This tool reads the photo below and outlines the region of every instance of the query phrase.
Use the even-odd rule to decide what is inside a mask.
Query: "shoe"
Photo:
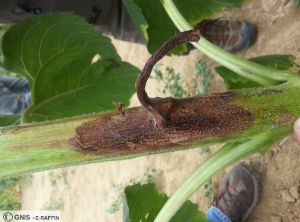
[[[216,19],[214,20],[204,20],[197,24],[195,28],[199,29],[202,36],[211,42],[220,47],[230,52],[234,52],[234,53],[243,51],[247,49],[254,44],[257,38],[257,26],[253,24],[246,21],[233,21]]]
[[[232,222],[241,222],[245,220],[250,214],[259,201],[260,191],[260,180],[255,172],[245,165],[239,164],[231,170],[231,171],[224,179],[223,183],[220,188],[218,195],[214,201],[213,205],[223,212]]]

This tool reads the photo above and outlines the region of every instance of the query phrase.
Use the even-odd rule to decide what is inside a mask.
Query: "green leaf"
[[[122,62],[110,40],[97,31],[90,25],[85,22],[82,18],[69,13],[53,13],[51,14],[41,15],[28,18],[12,27],[5,35],[3,40],[4,66],[8,69],[26,77],[29,81],[32,93],[32,106],[22,116],[23,121],[28,122],[48,120],[74,116],[82,114],[114,109],[112,101],[127,102],[131,96],[135,91],[134,83],[139,72],[139,70],[133,66]]]
[[[266,56],[258,57],[250,59],[250,61],[269,67],[275,68],[279,70],[288,70],[294,73],[298,73],[299,67],[295,62],[295,57],[291,55],[268,55]],[[249,88],[260,87],[261,85],[245,78],[226,68],[222,66],[215,69],[217,73],[221,75],[222,79],[223,78],[227,89],[230,90],[245,88]]]
[[[0,50],[0,76],[3,75],[13,75],[10,73],[1,66],[3,66],[2,62],[3,64],[3,55],[1,47]],[[2,44],[2,40],[3,36],[8,29],[9,29],[9,25],[6,25],[0,24],[0,45]]]
[[[143,184],[145,185],[137,184],[126,187],[125,191],[125,195],[126,199],[124,205],[124,222],[153,222],[155,218],[161,209],[168,199],[167,195],[160,194],[153,183]],[[197,205],[189,201],[187,201],[171,220],[171,222],[183,222],[181,221],[190,222],[206,222],[205,214],[199,211]]]
[[[171,20],[168,16],[163,7],[160,0],[153,0],[149,1],[141,0],[125,0],[125,5],[129,13],[135,24],[141,31],[143,33],[148,32],[143,36],[147,36],[148,40],[147,46],[150,53],[152,53],[156,50],[167,40],[175,34],[179,32]],[[197,24],[199,22],[203,19],[206,19],[212,16],[216,13],[221,11],[233,9],[233,8],[242,6],[243,3],[247,2],[247,0],[195,0],[185,1],[175,0],[174,2],[184,17],[193,25]],[[187,47],[185,46],[181,46],[175,51],[172,52],[176,53],[186,51]]]
[[[154,52],[166,41],[176,33],[178,32],[177,28],[175,27],[165,11],[159,0],[143,1],[145,0],[125,0],[125,5],[130,16],[139,30],[143,33],[144,36],[147,41],[147,47],[150,53]],[[172,50],[172,53],[178,53],[187,49],[185,45],[183,45]]]
[[[300,7],[300,0],[292,0],[295,6]]]
[[[140,8],[135,4],[133,0],[124,0],[123,3],[125,6],[134,24],[138,29],[144,38],[147,43],[148,41],[148,36],[147,32],[148,24]]]
[[[215,68],[215,70],[223,79],[227,89],[230,90],[246,88],[251,88],[260,87],[261,85],[257,83],[247,79],[224,67],[222,66],[220,67]]]
[[[292,72],[297,73],[299,70],[299,65],[295,63],[295,56],[291,55],[265,55],[267,56],[263,56],[250,59],[252,61],[265,66],[278,69],[279,70],[288,70]]]
[[[0,127],[3,127],[11,125],[15,125],[19,124],[20,120],[20,116],[16,115],[0,115]]]

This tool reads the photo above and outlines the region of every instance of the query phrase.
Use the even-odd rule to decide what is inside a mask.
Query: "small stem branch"
[[[154,101],[149,98],[145,90],[146,83],[150,75],[155,64],[162,58],[171,50],[176,47],[184,43],[189,42],[195,42],[199,41],[200,37],[200,30],[192,30],[179,33],[174,36],[162,45],[149,59],[146,63],[141,73],[138,78],[136,83],[137,95],[141,104],[144,108],[150,112],[154,119],[157,126],[159,127],[163,127],[167,124],[163,113],[160,112],[156,106]]]

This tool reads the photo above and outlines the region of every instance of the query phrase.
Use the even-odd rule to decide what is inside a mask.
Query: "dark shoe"
[[[244,21],[233,21],[216,19],[214,20],[204,20],[195,26],[199,29],[202,36],[211,42],[227,51],[234,52],[238,52],[243,51],[247,49],[255,43],[257,36],[257,28],[254,24]]]
[[[250,169],[246,166],[241,164],[233,168],[229,174],[225,177],[223,183],[220,188],[219,193],[214,202],[213,205],[219,209],[233,222],[241,222],[245,220],[249,215],[257,204],[259,199],[260,191],[260,183],[258,177],[255,172]]]

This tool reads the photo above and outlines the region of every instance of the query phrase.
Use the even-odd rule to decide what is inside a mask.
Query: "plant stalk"
[[[154,127],[151,123],[147,124],[148,113],[139,108],[124,109],[125,117],[119,111],[89,115],[49,122],[0,128],[0,177],[8,176],[49,169],[81,164],[105,161],[125,159],[157,153],[168,152],[185,149],[195,148],[203,145],[233,141],[250,138],[257,134],[272,130],[284,126],[292,128],[292,124],[300,114],[300,88],[283,89],[278,87],[263,89],[247,89],[193,98],[199,106],[192,106],[192,111],[196,113],[189,120],[189,114],[185,120],[189,121],[197,115],[199,116],[199,131],[184,126],[168,133],[164,133]],[[83,146],[75,146],[69,141],[80,135],[78,144]],[[84,126],[88,122],[90,127],[82,128],[83,134],[78,134],[78,128]],[[240,114],[246,114],[246,118],[242,118],[240,123],[235,121],[240,118]],[[93,143],[88,139],[93,139],[96,147],[89,147]],[[182,100],[187,104],[192,98]],[[183,139],[177,143],[178,139],[177,134]],[[104,147],[98,144],[103,140]],[[149,128],[144,128],[145,122]],[[228,120],[225,121],[224,114]],[[121,141],[125,141],[123,146]]]

